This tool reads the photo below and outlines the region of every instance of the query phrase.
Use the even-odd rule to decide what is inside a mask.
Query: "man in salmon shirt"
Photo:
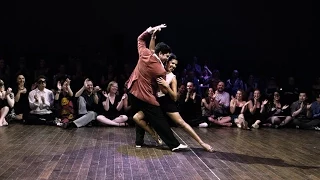
[[[132,105],[132,112],[135,114],[134,119],[141,119],[137,117],[138,113],[143,113],[146,121],[153,127],[160,137],[172,151],[175,151],[188,148],[186,147],[188,146],[180,144],[178,140],[175,138],[163,112],[162,111],[158,102],[155,95],[159,88],[164,92],[166,92],[162,87],[157,85],[156,79],[160,77],[165,78],[166,72],[163,64],[167,61],[169,56],[171,52],[171,48],[163,42],[159,43],[155,48],[154,53],[146,47],[145,39],[156,31],[159,31],[167,26],[163,24],[155,27],[150,27],[139,36],[137,40],[138,42],[138,47],[139,59],[137,64],[129,79],[126,84],[129,91],[129,95],[131,99]],[[144,137],[145,131],[148,125],[144,125],[137,123],[136,130],[136,147],[141,147],[144,142]]]

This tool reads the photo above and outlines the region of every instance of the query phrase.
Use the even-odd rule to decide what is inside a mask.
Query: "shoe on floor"
[[[186,145],[181,144],[177,147],[172,149],[173,152],[181,150],[185,150],[189,147]]]
[[[199,123],[199,127],[204,128],[208,127],[208,123],[205,122],[200,124]]]

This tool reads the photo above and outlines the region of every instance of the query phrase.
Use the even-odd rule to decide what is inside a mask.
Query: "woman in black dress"
[[[256,129],[260,127],[259,124],[265,120],[264,114],[266,105],[268,102],[268,100],[266,100],[262,101],[261,96],[260,90],[256,89],[254,92],[253,99],[249,101],[248,107],[251,115],[247,118],[245,119],[248,119],[248,123],[252,128],[256,128]]]
[[[127,126],[126,120],[127,122],[128,118],[123,112],[124,106],[124,101],[127,97],[127,95],[123,93],[123,97],[117,94],[118,90],[118,83],[114,81],[112,81],[108,84],[107,88],[107,92],[103,91],[103,96],[104,94],[105,99],[102,103],[103,109],[101,115],[98,115],[97,118],[98,121],[104,124],[114,126]]]
[[[0,78],[0,126],[7,126],[8,124],[8,123],[5,118],[8,115],[9,111],[9,107],[12,108],[13,108],[14,104],[14,96],[11,88],[8,88],[6,91],[5,88],[4,83]]]
[[[19,120],[19,121],[23,120],[25,114],[29,112],[30,111],[29,106],[28,96],[28,92],[25,86],[25,77],[22,75],[18,75],[16,80],[17,84],[16,88],[14,88],[15,100],[15,104],[14,109],[16,116],[15,115],[15,120]]]

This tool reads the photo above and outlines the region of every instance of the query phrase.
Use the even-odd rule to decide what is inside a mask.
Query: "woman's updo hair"
[[[168,62],[174,59],[177,60],[177,56],[175,54],[171,53],[168,59]]]

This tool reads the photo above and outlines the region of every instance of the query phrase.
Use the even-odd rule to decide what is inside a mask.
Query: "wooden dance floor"
[[[172,128],[180,142],[190,145],[191,149],[183,152],[173,152],[153,146],[136,149],[134,146],[135,132],[133,127],[89,127],[69,130],[65,130],[57,127],[41,126],[31,126],[16,124],[12,124],[7,127],[0,127],[0,179],[35,180],[56,179],[60,180],[69,179],[107,180],[118,179],[136,179],[147,180],[166,179],[170,180],[179,179],[183,180],[193,179],[197,180],[204,179],[260,179],[286,179],[293,180],[320,179],[320,131],[307,131],[292,129],[266,129],[247,131],[231,128],[195,128],[196,132],[216,149],[216,153],[209,153],[204,150],[180,128]],[[146,144],[155,145],[150,136],[146,136]]]

